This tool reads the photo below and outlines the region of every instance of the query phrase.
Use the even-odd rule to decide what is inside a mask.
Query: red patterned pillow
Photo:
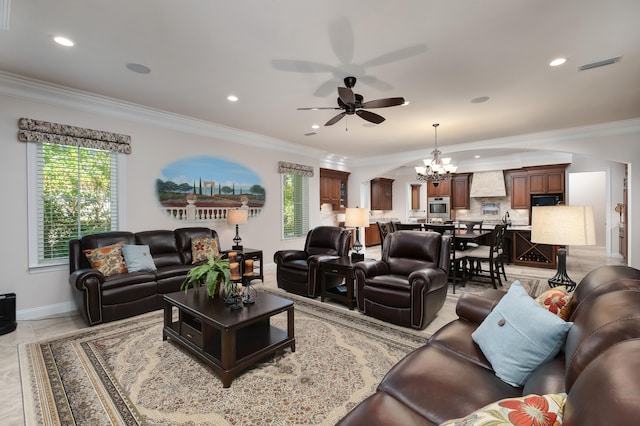
[[[497,401],[477,410],[463,418],[448,420],[439,426],[460,426],[464,425],[483,426],[510,425],[519,426],[523,425],[556,426],[562,425],[564,413],[564,406],[567,395],[565,393],[555,394],[538,395],[532,394],[517,398],[509,398]]]
[[[205,261],[208,261],[211,256],[216,257],[219,255],[219,251],[217,243],[214,238],[204,237],[198,238],[191,238],[192,252],[192,263],[197,263]]]
[[[572,295],[568,293],[565,286],[558,286],[545,291],[541,295],[536,298],[536,302],[540,304],[544,308],[566,321],[568,319],[571,307]]]
[[[92,249],[88,249],[83,251],[88,260],[93,268],[98,270],[106,277],[113,275],[126,273],[127,271],[122,252],[122,246],[125,242],[122,242],[111,245]]]

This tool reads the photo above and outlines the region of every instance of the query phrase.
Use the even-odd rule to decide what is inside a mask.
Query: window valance
[[[295,163],[285,162],[280,161],[278,164],[278,169],[279,173],[283,174],[287,173],[288,174],[293,174],[300,175],[308,177],[314,177],[314,170],[313,166],[309,166]]]
[[[42,142],[81,147],[86,148],[107,150],[120,153],[131,154],[131,137],[126,135],[96,130],[26,118],[19,118],[19,125],[18,140],[25,142]]]

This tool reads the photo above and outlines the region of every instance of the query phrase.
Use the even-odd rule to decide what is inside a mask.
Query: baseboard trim
[[[73,301],[56,304],[43,306],[29,309],[18,310],[16,313],[16,318],[18,321],[25,320],[32,320],[45,318],[62,314],[71,314],[69,313],[77,314],[77,309],[74,302]]]

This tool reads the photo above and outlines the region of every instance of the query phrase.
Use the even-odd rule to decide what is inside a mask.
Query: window
[[[30,186],[31,190],[29,211],[30,219],[30,266],[45,266],[66,263],[68,259],[68,240],[93,233],[118,229],[118,154],[107,150],[87,148],[49,143],[35,143],[29,145],[31,171],[30,176]]]
[[[283,221],[282,226],[284,239],[301,237],[306,236],[309,229],[309,215],[308,208],[309,186],[309,178],[300,174],[282,173],[283,214]]]

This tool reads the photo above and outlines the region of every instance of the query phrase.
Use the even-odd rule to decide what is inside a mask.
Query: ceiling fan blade
[[[374,99],[373,101],[369,101],[364,103],[359,107],[363,108],[383,108],[401,105],[404,103],[404,98],[385,98],[383,99]]]
[[[357,115],[366,120],[376,124],[379,124],[386,120],[385,119],[385,118],[377,114],[364,110],[357,110],[356,113]]]
[[[423,53],[427,51],[427,46],[423,44],[419,44],[417,45],[411,46],[387,53],[372,59],[368,60],[361,64],[363,68],[371,67],[388,64],[394,62],[406,59]]]
[[[352,90],[348,88],[344,87],[338,87],[338,93],[340,98],[344,103],[348,105],[352,105],[355,104],[355,96]]]
[[[272,60],[272,66],[277,70],[282,71],[306,73],[313,73],[330,72],[332,73],[336,71],[335,67],[328,65],[311,61],[279,59]]]
[[[297,110],[338,110],[341,108],[335,107],[304,107],[300,108],[297,108]]]
[[[329,126],[334,124],[342,119],[346,114],[346,112],[343,112],[335,116],[326,123],[325,122],[325,126]]]

